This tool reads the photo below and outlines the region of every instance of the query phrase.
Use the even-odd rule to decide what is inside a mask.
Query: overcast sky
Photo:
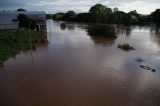
[[[160,8],[160,0],[0,0],[0,10],[15,10],[18,8],[23,8],[27,10],[33,10],[46,11],[46,13],[64,12],[65,12],[68,10],[74,10],[77,12],[87,12],[91,6],[96,5],[94,4],[100,3],[107,6],[111,8],[118,7],[120,11],[121,10],[127,12],[133,10],[137,10],[137,12],[144,14],[149,14],[155,10],[155,9]]]

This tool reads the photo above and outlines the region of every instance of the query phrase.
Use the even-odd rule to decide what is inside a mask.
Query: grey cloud
[[[0,0],[0,10],[4,9],[9,10],[14,10],[18,8],[23,8],[29,10],[43,10],[49,12],[56,12],[61,11],[61,12],[73,9],[77,11],[78,12],[84,11],[88,11],[88,9],[92,6],[97,3],[100,3],[109,7],[114,8],[112,7],[117,7],[125,11],[126,7],[128,8],[127,5],[131,5],[136,2],[138,2],[147,4],[153,4],[152,9],[153,9],[154,4],[160,3],[160,0],[89,0],[91,1],[85,0]],[[135,9],[137,9],[136,6],[135,7]],[[133,7],[134,9],[134,6],[132,6]],[[149,6],[148,8],[150,8]]]

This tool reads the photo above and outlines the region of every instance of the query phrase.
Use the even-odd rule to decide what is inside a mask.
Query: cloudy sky
[[[68,10],[74,10],[77,12],[84,12],[88,11],[90,7],[98,3],[100,3],[107,6],[111,8],[118,7],[120,11],[121,10],[127,12],[132,10],[136,10],[140,13],[145,14],[149,14],[155,10],[155,9],[160,8],[160,0],[0,0],[0,10],[15,10],[18,8],[23,8],[27,10],[42,10],[47,12],[48,13],[62,12],[66,12]]]

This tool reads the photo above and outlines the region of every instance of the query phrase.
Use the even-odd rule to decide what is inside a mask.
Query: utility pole
[[[29,24],[29,34],[30,42],[31,54],[31,59],[33,64],[33,60],[32,49],[33,51],[32,40],[31,32],[30,25],[30,21]]]
[[[29,32],[30,42],[30,46],[31,50],[33,50],[32,43],[32,38],[30,28],[30,21],[29,23]]]
[[[50,35],[50,43],[52,41],[51,38],[51,21],[49,21],[49,25]]]

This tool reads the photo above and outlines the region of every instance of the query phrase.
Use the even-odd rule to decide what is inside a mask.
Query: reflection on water
[[[153,42],[157,43],[157,44],[160,48],[160,28],[158,27],[152,27],[150,30],[151,36],[151,40],[153,40]]]
[[[65,30],[67,28],[69,30],[74,30],[75,28],[75,24],[65,23],[61,23],[60,26],[61,30]]]
[[[129,36],[130,36],[133,26],[128,26],[116,25],[117,31],[117,33],[125,34],[127,38]],[[131,29],[131,27],[132,27],[132,28]]]
[[[83,24],[78,24],[68,23],[65,30],[61,29],[60,24],[62,22],[54,22],[51,20],[47,20],[48,39],[49,43],[45,45],[39,45],[36,50],[32,53],[33,59],[31,56],[30,51],[22,52],[17,55],[15,59],[12,58],[8,60],[0,70],[0,105],[3,106],[159,106],[160,104],[159,100],[160,96],[160,49],[157,40],[158,34],[155,34],[151,27],[140,27],[138,26],[126,28],[122,27],[117,27],[117,39],[110,39],[94,38],[87,35],[86,28],[87,25]],[[117,49],[117,44],[129,43],[136,49],[135,51],[127,52]],[[145,70],[139,66],[149,66],[152,69],[158,70],[154,73],[150,70]],[[140,58],[146,61],[137,62],[137,58]]]
[[[65,23],[61,23],[60,26],[61,30],[65,30],[66,28],[66,24]]]
[[[97,45],[108,46],[112,46],[114,43],[116,39],[117,38],[108,38],[100,37],[90,36],[92,41]]]

